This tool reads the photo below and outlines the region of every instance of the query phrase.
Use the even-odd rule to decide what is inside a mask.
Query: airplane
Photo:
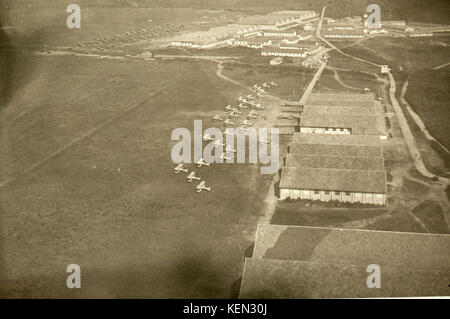
[[[247,109],[247,106],[242,103],[240,103],[239,106],[240,109]]]
[[[182,163],[178,165],[174,168],[174,173],[176,174],[180,174],[178,173],[183,172],[188,173],[188,169],[186,169],[184,168]]]
[[[260,104],[256,104],[255,103],[254,108],[259,110],[263,110],[266,108]]]
[[[231,105],[227,105],[225,108],[225,110],[230,111],[232,111],[236,109],[231,106]]]
[[[263,82],[262,87],[266,88],[270,88],[270,84],[266,83],[264,83]]]
[[[227,157],[226,154],[227,153],[223,153],[221,156],[222,159],[227,160],[231,160],[232,158],[231,157]]]
[[[275,82],[273,80],[270,84],[273,86],[277,86],[279,85]]]
[[[224,135],[234,136],[234,131],[228,132],[230,131],[226,130],[224,131]]]
[[[241,115],[239,114],[235,114],[235,112],[233,111],[227,116],[230,118],[237,118]]]
[[[224,144],[223,144],[218,140],[213,144],[217,147],[222,147],[226,145]]]
[[[228,119],[227,119],[224,121],[224,125],[227,126],[235,126],[233,125],[235,124]]]
[[[199,193],[203,190],[210,191],[211,191],[211,187],[206,187],[206,183],[203,181],[202,181],[197,185],[196,190],[196,192]]]
[[[257,96],[263,98],[265,97],[265,94],[261,93],[257,93]]]
[[[238,101],[242,102],[244,99],[242,96],[238,98]]]
[[[241,133],[246,132],[250,131],[249,130],[249,128],[247,127],[241,126],[239,129],[239,130]]]
[[[248,126],[246,127],[250,126],[253,126],[253,123],[248,122],[250,121],[244,120],[243,125],[244,126]]]
[[[202,157],[196,164],[198,165],[195,165],[199,168],[203,166],[210,166],[210,164],[206,162]]]
[[[252,100],[256,99],[251,95],[248,95],[247,98],[251,100]]]
[[[223,121],[222,117],[221,119],[219,115],[215,115],[217,116],[214,116],[213,121]]]
[[[213,139],[210,134],[208,134],[208,133],[204,135],[203,138],[204,141],[214,141],[214,137]]]
[[[201,179],[194,174],[196,174],[193,170],[187,177],[187,182],[190,183],[194,180],[199,180]]]
[[[231,148],[231,145],[227,145],[225,151],[225,152],[229,153],[227,152],[231,152],[236,153],[236,150]]]
[[[258,115],[258,113],[257,113],[252,110],[249,114],[248,113],[247,119],[257,119]]]

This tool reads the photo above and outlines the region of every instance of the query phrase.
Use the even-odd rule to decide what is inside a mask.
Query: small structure
[[[381,65],[381,74],[388,74],[390,70],[388,66],[389,65]]]
[[[279,65],[283,63],[283,59],[281,57],[277,57],[275,58],[270,60],[270,65]]]

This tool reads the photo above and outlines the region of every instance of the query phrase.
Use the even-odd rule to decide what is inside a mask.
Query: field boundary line
[[[95,134],[111,124],[119,120],[136,109],[140,106],[166,89],[170,85],[168,84],[155,91],[151,94],[145,98],[133,104],[115,116],[106,121],[99,125],[91,129],[82,135],[76,138],[67,144],[61,147],[47,156],[23,171],[18,176],[10,178],[0,182],[0,188],[2,188],[17,180],[36,169],[40,167],[47,162],[52,159],[58,156],[67,150],[88,138],[92,137]],[[181,78],[180,78],[170,84],[178,82]]]

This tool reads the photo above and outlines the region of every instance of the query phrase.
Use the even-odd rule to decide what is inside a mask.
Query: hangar
[[[280,184],[280,199],[304,199],[309,200],[332,201],[369,204],[376,205],[385,205],[386,201],[386,172],[383,170],[363,170],[341,169],[317,168],[289,167],[283,167]]]
[[[448,295],[448,282],[450,282],[450,272],[448,266],[450,262],[450,234],[417,234],[413,233],[297,226],[265,225],[258,225],[252,258],[246,258],[243,273],[239,298],[351,298],[444,296]],[[381,288],[369,290],[366,284],[368,277],[367,267],[373,263],[381,267]]]

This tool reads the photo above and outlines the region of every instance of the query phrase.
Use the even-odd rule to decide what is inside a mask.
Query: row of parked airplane
[[[197,176],[195,171],[191,171],[191,172],[186,168],[183,167],[185,166],[181,163],[174,168],[174,173],[177,174],[183,172],[187,174],[186,179],[188,183],[192,183],[195,180],[200,182],[196,187],[196,192],[199,193],[203,191],[203,190],[210,191],[211,191],[212,187],[207,187],[205,181],[201,181],[201,178]],[[203,159],[197,163],[197,167],[202,167],[200,166],[205,165],[209,166],[208,162],[207,164]]]

